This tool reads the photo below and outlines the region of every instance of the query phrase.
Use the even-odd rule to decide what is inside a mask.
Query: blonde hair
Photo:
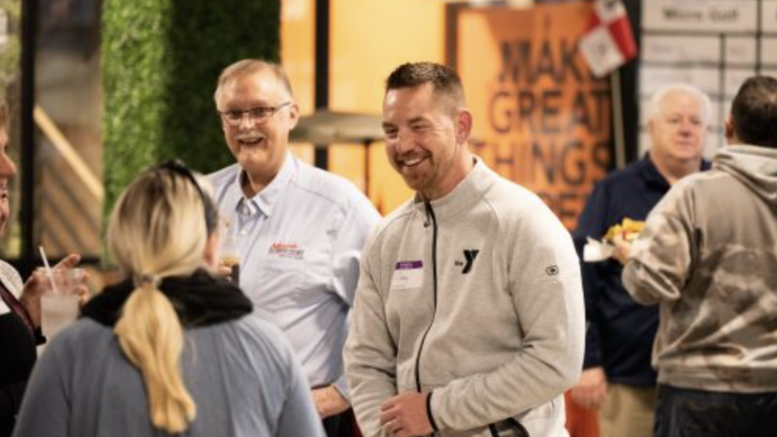
[[[220,75],[214,97],[217,109],[221,110],[220,105],[220,98],[224,87],[237,79],[246,77],[266,71],[270,71],[279,81],[287,92],[290,98],[293,98],[292,88],[288,76],[282,66],[276,63],[258,59],[246,59],[236,62],[225,68]]]
[[[192,175],[162,166],[145,172],[132,183],[119,198],[112,212],[107,234],[109,251],[123,271],[135,280],[136,288],[123,306],[122,314],[114,329],[125,357],[142,372],[148,395],[149,413],[153,426],[170,434],[184,432],[196,416],[196,404],[182,381],[180,358],[184,343],[183,328],[171,302],[159,289],[159,283],[164,277],[189,275],[203,265],[203,255],[209,235],[214,231],[208,219],[208,208],[214,209],[212,202],[204,194]]]

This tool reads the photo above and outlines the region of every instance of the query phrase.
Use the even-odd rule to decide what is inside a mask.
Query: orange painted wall
[[[405,62],[426,60],[444,62],[444,19],[445,3],[440,0],[332,0],[330,4],[330,110],[381,114],[384,80],[395,67]],[[315,0],[284,0],[282,10],[281,41],[281,58],[291,80],[303,116],[312,113],[314,105],[314,28]],[[391,168],[385,156],[383,142],[376,142],[369,147],[369,196],[385,215],[413,195]],[[340,144],[329,146],[329,170],[350,179],[360,188],[365,189],[365,146],[360,144]],[[313,150],[311,145],[293,145],[293,152],[312,163]]]
[[[413,61],[431,61],[442,62],[444,58],[444,3],[436,0],[331,0],[331,60],[330,107],[335,110],[364,112],[380,114],[382,110],[384,80],[392,70],[402,63]],[[369,196],[384,215],[414,195],[389,165],[381,142],[373,144],[370,148]],[[364,188],[364,147],[335,147],[330,153],[330,169],[355,181],[360,187]]]
[[[314,108],[314,85],[315,81],[314,56],[314,38],[315,0],[283,0],[281,15],[281,61],[288,74],[294,93],[295,98],[300,108],[301,114],[306,115],[312,113]],[[313,163],[314,150],[311,144],[291,144],[293,153],[309,163]]]

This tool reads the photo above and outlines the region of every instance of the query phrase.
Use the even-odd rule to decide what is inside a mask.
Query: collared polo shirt
[[[302,364],[313,388],[333,384],[347,397],[342,361],[342,349],[347,333],[347,319],[357,285],[361,252],[367,238],[380,217],[370,201],[351,183],[343,178],[305,164],[289,153],[281,169],[272,182],[252,198],[246,198],[241,188],[242,169],[236,164],[210,175],[222,217],[229,221],[230,231],[238,236],[240,257],[240,286],[253,302],[262,316],[280,328],[286,335]]]

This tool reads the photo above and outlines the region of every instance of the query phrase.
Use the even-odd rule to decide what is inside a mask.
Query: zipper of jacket
[[[433,313],[429,324],[422,337],[415,363],[415,370],[416,386],[417,392],[421,393],[422,389],[420,373],[420,364],[421,354],[428,334],[435,320],[437,305],[437,273],[436,269],[437,261],[437,244],[438,228],[434,212],[429,202],[424,202],[426,214],[426,220],[423,227],[428,227],[431,222],[433,235],[432,240],[432,264],[433,286]]]

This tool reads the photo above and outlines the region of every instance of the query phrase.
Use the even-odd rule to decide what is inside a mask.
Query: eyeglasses
[[[158,165],[156,168],[160,170],[168,170],[184,177],[192,183],[199,194],[202,201],[205,214],[206,229],[209,235],[215,231],[218,220],[218,212],[210,196],[204,193],[194,174],[188,166],[182,161],[178,159],[170,159]]]
[[[217,111],[224,123],[232,127],[236,127],[239,126],[243,119],[244,115],[249,115],[249,121],[254,124],[258,123],[261,124],[267,122],[276,112],[285,107],[290,105],[291,101],[288,101],[273,107],[271,106],[262,106],[244,110]]]

